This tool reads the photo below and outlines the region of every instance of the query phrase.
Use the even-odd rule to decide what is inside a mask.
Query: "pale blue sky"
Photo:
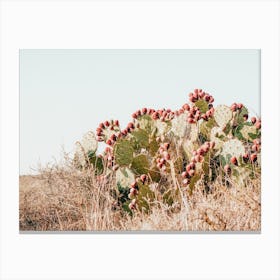
[[[36,168],[39,160],[43,165],[61,157],[61,146],[68,152],[72,152],[76,141],[81,139],[82,135],[90,130],[95,130],[99,123],[108,119],[119,119],[122,127],[126,125],[134,111],[143,107],[179,109],[187,100],[188,93],[195,88],[201,88],[213,95],[215,99],[214,105],[223,104],[230,105],[234,102],[240,102],[246,105],[253,115],[260,115],[260,50],[255,50],[20,50],[20,174],[32,173],[30,167]]]

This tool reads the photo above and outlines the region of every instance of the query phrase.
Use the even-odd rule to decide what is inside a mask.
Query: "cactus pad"
[[[171,126],[169,122],[164,122],[160,120],[156,120],[155,119],[154,124],[157,130],[156,131],[156,135],[159,136],[166,134],[169,130],[170,130]]]
[[[149,136],[146,130],[140,129],[133,131],[132,134],[134,136],[136,144],[136,148],[138,149],[141,148],[145,148],[149,147]]]
[[[134,152],[132,144],[127,140],[121,139],[119,140],[118,140],[114,146],[114,150],[113,151],[116,163],[120,165],[121,166],[127,166],[132,162],[133,158],[133,152]]]
[[[231,155],[231,157],[235,157],[239,158],[241,156],[245,154],[245,148],[241,141],[240,141],[236,139],[232,139],[224,143],[222,149],[221,155],[225,157],[226,159],[227,155]]]
[[[244,105],[241,110],[240,109],[240,113],[239,111],[236,118],[238,124],[243,123],[245,122],[244,117],[244,115],[248,115],[248,110]]]
[[[257,138],[258,132],[255,126],[251,125],[252,126],[246,125],[244,125],[240,130],[240,132],[243,138],[247,140],[251,140],[251,141],[256,138]]]
[[[201,99],[195,102],[195,106],[198,107],[201,113],[206,113],[208,109],[208,104],[205,100]]]
[[[139,175],[144,174],[148,174],[149,166],[149,162],[146,155],[142,154],[140,154],[133,158],[133,160],[131,166],[131,168],[135,174]]]
[[[121,168],[116,171],[116,182],[120,184],[122,187],[126,187],[128,188],[135,180],[134,174],[133,173],[130,169],[126,168]]]
[[[232,112],[228,106],[222,105],[218,105],[215,110],[214,113],[214,117],[216,122],[220,127],[224,128],[227,124],[232,118]]]
[[[185,113],[182,114],[172,120],[171,123],[172,126],[171,131],[175,136],[180,137],[184,137],[186,133],[187,129],[189,129],[190,124],[188,124],[186,120],[187,118],[187,114]]]
[[[225,137],[226,137],[225,133],[223,132],[221,127],[213,127],[211,131],[210,140],[213,142],[215,142],[215,147],[216,149],[220,149],[223,146]]]
[[[98,143],[95,136],[94,132],[90,131],[84,135],[81,141],[81,144],[85,151],[86,152],[93,151],[94,153],[97,149],[98,145]]]

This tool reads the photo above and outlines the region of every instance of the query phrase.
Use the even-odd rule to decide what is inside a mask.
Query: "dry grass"
[[[90,170],[81,172],[70,167],[56,168],[42,170],[39,176],[20,176],[20,192],[19,211],[20,217],[19,226],[21,231],[31,230],[36,231],[83,231],[87,230],[98,231],[156,230],[163,231],[261,231],[261,201],[260,176],[256,175],[255,179],[250,181],[246,189],[235,186],[229,188],[223,185],[218,179],[212,188],[211,193],[205,194],[202,187],[197,187],[192,195],[183,194],[183,202],[172,207],[168,207],[159,201],[155,203],[149,214],[137,212],[132,216],[114,206],[114,199],[110,193],[114,183],[111,179],[102,182],[95,177]]]

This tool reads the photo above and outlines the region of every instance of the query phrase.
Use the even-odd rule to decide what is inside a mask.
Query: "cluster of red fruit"
[[[138,110],[132,114],[133,119],[136,119],[141,116],[145,115],[149,115],[154,120],[168,121],[172,120],[175,116],[175,113],[170,109],[161,109],[157,110],[153,109],[142,108],[142,110]]]
[[[257,129],[261,129],[261,119],[256,119],[256,117],[252,117],[251,120],[251,121],[255,126]]]
[[[123,137],[125,137],[128,133],[132,132],[135,128],[135,126],[133,122],[129,122],[127,126],[124,130],[120,131],[119,122],[118,120],[113,121],[112,119],[109,123],[109,121],[105,121],[104,123],[100,123],[97,129],[96,128],[97,141],[101,142],[105,140],[107,145],[112,146],[113,146],[117,139]],[[114,131],[117,133],[112,133],[108,139],[106,140],[105,136],[104,131],[106,129],[111,129],[109,130]]]
[[[182,108],[186,111],[188,112],[187,121],[191,124],[196,123],[198,120],[202,119],[206,121],[214,115],[214,109],[213,105],[214,99],[210,94],[206,93],[200,89],[195,89],[193,94],[192,91],[189,95],[189,98],[190,102],[194,103],[198,101],[199,100],[203,100],[207,102],[208,104],[208,109],[205,113],[201,113],[198,107],[194,105],[191,108],[188,104],[184,104]]]
[[[115,167],[118,167],[113,164],[115,164],[114,161],[113,151],[111,147],[106,147],[104,153],[103,159],[107,161],[108,165],[109,166],[113,166],[115,171],[116,170],[118,169]]]
[[[104,136],[104,130],[107,129],[111,129],[109,130],[114,131],[119,130],[119,121],[117,120],[113,121],[113,120],[109,121],[105,121],[104,123],[100,123],[97,129],[96,128],[97,141],[101,142],[105,140]],[[112,141],[115,141],[117,136],[114,134],[112,134]]]
[[[191,177],[193,177],[195,173],[196,162],[197,163],[201,163],[204,161],[204,157],[211,148],[212,150],[215,146],[215,142],[205,142],[200,148],[194,151],[193,152],[193,156],[190,161],[190,163],[186,166],[186,170],[181,174],[183,179],[183,184],[185,185],[189,184]]]
[[[130,200],[131,199],[137,195],[139,190],[139,183],[145,184],[148,180],[148,176],[146,174],[142,174],[139,178],[137,178],[135,182],[133,182],[130,186],[130,192],[128,196]],[[136,208],[136,199],[134,199],[130,202],[129,207],[132,210]]]
[[[167,167],[166,166],[167,161],[171,160],[169,159],[171,158],[169,153],[168,152],[169,147],[170,149],[170,144],[166,142],[166,143],[161,144],[161,145],[158,151],[160,156],[156,159],[157,165],[157,166],[160,170],[164,172],[165,171]]]
[[[249,160],[252,164],[253,163],[257,161],[257,153],[260,152],[261,148],[261,140],[259,139],[254,139],[253,141],[253,145],[252,145],[250,150],[250,154],[248,153],[247,152],[244,156],[243,154],[243,160],[246,164]]]
[[[251,147],[250,153],[245,153],[242,157],[244,163],[248,163],[250,160],[250,163],[255,163],[257,160],[257,152],[259,152],[261,148],[261,140],[259,139],[255,139],[253,140],[253,144]],[[231,168],[229,164],[227,164],[224,166],[224,170],[226,174],[231,174]],[[231,164],[238,166],[238,161],[236,157],[232,157],[230,160]]]

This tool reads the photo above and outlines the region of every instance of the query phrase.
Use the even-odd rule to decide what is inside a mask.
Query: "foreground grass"
[[[113,180],[102,181],[95,177],[90,170],[82,172],[74,169],[58,168],[42,170],[39,176],[20,176],[19,199],[19,227],[21,231],[119,231],[136,230],[181,231],[261,231],[261,201],[260,176],[256,175],[255,179],[249,181],[246,188],[237,186],[226,187],[219,179],[214,183],[210,192],[206,194],[203,186],[198,186],[191,195],[182,192],[182,201],[174,204],[170,208],[160,201],[156,201],[149,214],[137,212],[132,217],[117,206],[110,192],[114,184]]]

